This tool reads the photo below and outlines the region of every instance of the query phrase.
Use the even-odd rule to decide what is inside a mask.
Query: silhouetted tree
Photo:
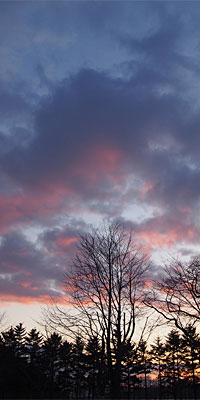
[[[17,344],[17,342],[15,332],[13,327],[10,328],[6,331],[2,332],[3,341],[5,346],[13,350],[13,353],[16,348]]]
[[[167,366],[166,371],[167,378],[167,382],[172,391],[172,393],[175,400],[177,397],[177,390],[180,386],[181,364],[181,357],[182,345],[180,336],[178,331],[176,330],[171,330],[168,335],[166,339],[165,346],[165,358]]]
[[[193,325],[188,325],[188,326],[184,328],[184,333],[182,337],[182,357],[184,361],[184,376],[188,381],[192,383],[193,393],[194,398],[196,399],[197,397],[197,389],[196,391],[197,384],[199,380],[197,375],[196,372],[198,367],[199,369],[200,341],[200,337],[198,333],[197,334],[196,329]]]
[[[141,339],[136,349],[136,361],[138,365],[138,374],[143,375],[144,377],[145,396],[146,400],[148,396],[147,383],[147,377],[151,370],[151,366],[149,356],[149,354],[147,350],[147,343],[145,340]]]
[[[110,386],[110,396],[115,398],[120,397],[121,365],[122,361],[122,350],[125,343],[131,340],[135,331],[135,326],[139,307],[140,309],[140,317],[142,310],[141,301],[143,296],[144,284],[144,277],[149,267],[149,263],[146,256],[137,247],[131,231],[126,230],[118,223],[114,223],[109,225],[105,225],[102,229],[95,229],[90,233],[80,237],[80,241],[77,247],[77,254],[73,262],[72,271],[66,275],[65,283],[66,287],[66,293],[71,299],[73,306],[76,310],[72,315],[67,314],[58,308],[53,308],[50,312],[48,322],[63,326],[69,331],[74,332],[75,328],[80,332],[87,337],[96,336],[100,338],[104,335],[107,372],[108,382]]]
[[[83,352],[85,344],[81,337],[77,334],[75,341],[72,348],[73,366],[74,387],[75,391],[75,396],[78,400],[79,399],[84,391],[86,367],[85,362],[86,361],[85,356]]]
[[[172,260],[169,266],[165,266],[164,275],[156,285],[154,282],[154,288],[150,291],[146,297],[145,303],[156,311],[165,318],[166,321],[174,323],[176,327],[184,332],[184,328],[191,323],[200,322],[200,301],[199,303],[200,295],[200,258],[198,256],[188,263],[183,263],[178,260]]]
[[[166,368],[165,361],[165,347],[163,343],[160,338],[161,337],[157,337],[155,341],[151,346],[150,354],[152,354],[153,358],[153,367],[156,372],[157,370],[158,376],[159,396],[160,399],[164,398],[163,397],[164,380],[163,380],[165,368]]]
[[[30,364],[39,364],[40,352],[39,353],[41,343],[43,339],[42,336],[39,331],[38,331],[34,328],[25,336],[25,340],[26,354],[28,354],[29,358]]]
[[[62,338],[61,335],[60,335],[55,332],[50,335],[50,337],[45,340],[43,344],[43,351],[44,349],[43,358],[44,368],[47,375],[49,379],[49,381],[55,383],[56,381],[57,375],[57,371],[59,367],[59,358],[60,350],[62,342]]]
[[[104,334],[101,341],[96,336],[88,339],[85,345],[81,336],[77,335],[74,342],[63,341],[61,336],[55,332],[42,342],[42,335],[34,328],[24,337],[25,331],[21,323],[3,332],[0,336],[0,397],[5,399],[14,398],[89,398],[104,397],[108,396],[107,386],[108,382],[105,378],[107,358],[105,356]],[[122,392],[123,398],[139,398],[144,397],[144,388],[146,398],[165,398],[173,395],[173,398],[198,398],[200,390],[199,377],[200,337],[194,325],[184,326],[184,333],[180,336],[177,330],[172,330],[167,336],[165,341],[157,338],[148,351],[147,342],[141,337],[137,344],[127,340],[122,349],[122,366],[121,370],[122,380]],[[147,380],[155,370],[157,374],[157,387],[149,385],[147,392]],[[19,343],[21,347],[19,352]]]
[[[24,347],[26,332],[26,328],[22,326],[24,325],[21,323],[20,323],[14,327],[14,332],[16,344],[16,348],[15,350],[17,355],[20,356],[25,356],[25,347]]]
[[[1,371],[0,378],[1,398],[32,398],[45,397],[43,388],[45,385],[46,379],[42,370],[32,366],[29,364],[27,356],[27,348],[25,342],[25,329],[21,323],[13,327],[2,333],[0,344],[0,367]]]
[[[123,347],[122,368],[122,380],[127,393],[127,398],[130,399],[131,393],[133,390],[136,380],[134,364],[136,357],[135,358],[136,350],[136,344],[129,341],[125,342]]]
[[[89,339],[86,345],[87,362],[88,368],[88,375],[89,393],[88,397],[91,398],[89,397],[95,398],[97,390],[98,381],[99,379],[100,381],[100,357],[101,351],[99,343],[99,340],[97,336],[90,338]]]
[[[70,395],[73,384],[73,359],[72,344],[65,340],[61,345],[59,351],[60,367],[57,381],[64,395],[67,399]]]

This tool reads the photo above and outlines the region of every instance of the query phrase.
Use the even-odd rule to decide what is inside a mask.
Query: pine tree
[[[157,337],[153,345],[151,345],[151,348],[150,353],[152,356],[152,365],[155,371],[156,370],[158,373],[158,378],[159,394],[159,398],[162,399],[163,397],[164,375],[164,371],[166,367],[165,362],[165,347],[160,338],[161,337]]]
[[[73,362],[72,357],[72,344],[65,340],[61,345],[59,351],[60,366],[59,373],[57,381],[59,386],[66,398],[70,397],[71,389],[72,389],[73,379],[72,373],[73,369],[72,362]]]
[[[142,339],[142,340],[139,341],[136,352],[136,357],[138,368],[138,374],[144,376],[145,397],[147,400],[148,395],[147,386],[147,377],[151,370],[151,365],[148,351],[147,350],[147,342]]]
[[[14,332],[16,343],[16,355],[18,355],[20,357],[25,357],[25,347],[24,347],[26,332],[26,328],[22,326],[24,325],[21,323],[20,323],[14,327]]]
[[[42,342],[42,336],[39,331],[37,331],[34,327],[25,337],[25,341],[26,353],[27,353],[29,357],[30,365],[35,364],[39,365],[39,354],[40,346]]]
[[[83,352],[85,345],[82,339],[79,335],[77,335],[75,341],[72,348],[73,356],[73,368],[74,384],[74,388],[75,396],[78,400],[80,398],[84,389],[85,383],[85,375],[86,371],[85,366],[85,356]]]
[[[2,332],[3,340],[4,345],[9,348],[13,350],[14,351],[16,349],[17,343],[15,332],[12,326],[9,330]]]
[[[167,382],[169,386],[169,387],[172,391],[174,399],[178,398],[177,397],[177,391],[180,385],[181,363],[181,349],[182,351],[181,343],[181,339],[179,334],[177,330],[171,330],[168,335],[166,339],[165,347],[166,357],[167,368],[166,369]]]
[[[90,397],[94,398],[96,396],[98,380],[99,375],[100,359],[100,348],[99,341],[97,336],[95,336],[90,338],[89,339],[86,346],[87,357],[88,373],[89,399]]]
[[[196,388],[197,384],[199,381],[199,376],[197,372],[197,370],[199,367],[199,361],[200,341],[200,337],[198,333],[196,332],[196,328],[190,324],[185,328],[185,332],[182,336],[182,347],[184,350],[182,357],[184,361],[185,367],[185,371],[184,376],[187,381],[192,384],[193,394],[193,396],[196,400],[197,396],[197,393]]]

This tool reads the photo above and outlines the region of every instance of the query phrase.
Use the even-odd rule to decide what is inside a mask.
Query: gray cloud
[[[54,266],[58,264],[58,272],[62,273],[68,259],[74,254],[76,242],[70,239],[77,238],[79,233],[87,230],[89,226],[72,219],[68,227],[62,220],[83,212],[123,219],[124,212],[132,206],[152,208],[153,214],[138,221],[136,214],[124,221],[132,225],[137,235],[156,235],[164,243],[168,234],[174,234],[174,244],[184,242],[197,243],[199,239],[198,216],[200,201],[199,178],[199,131],[200,125],[198,92],[199,64],[199,6],[196,2],[192,10],[186,3],[179,8],[173,4],[123,3],[97,3],[93,4],[51,3],[44,2],[41,6],[25,3],[20,8],[15,4],[0,3],[0,34],[0,54],[4,54],[0,77],[0,199],[1,231],[4,236],[0,249],[3,280],[2,290],[33,295],[52,293],[46,284],[48,279],[59,286]],[[36,246],[13,228],[22,228],[38,223],[43,231]],[[27,273],[36,289],[20,285]],[[8,19],[14,30],[8,28]]]

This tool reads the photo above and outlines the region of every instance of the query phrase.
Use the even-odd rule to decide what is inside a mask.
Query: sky
[[[80,235],[88,232],[91,225],[98,226],[103,219],[118,220],[133,229],[137,241],[143,245],[158,267],[162,268],[164,258],[178,253],[179,257],[199,255],[200,249],[200,95],[200,2],[190,1],[14,1],[0,1],[0,246],[0,288],[1,310],[6,312],[11,324],[22,322],[32,328],[39,316],[40,306],[46,304],[51,296],[62,294],[63,277],[75,252]]]

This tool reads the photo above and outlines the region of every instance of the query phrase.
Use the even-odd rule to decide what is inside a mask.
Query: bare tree
[[[142,302],[144,295],[145,278],[150,265],[148,259],[140,250],[136,244],[131,231],[127,231],[118,223],[104,224],[103,228],[97,229],[93,229],[91,233],[81,236],[80,241],[77,247],[77,254],[74,259],[71,272],[66,274],[65,279],[65,287],[66,293],[74,309],[71,315],[58,307],[54,307],[50,315],[50,321],[65,326],[67,330],[73,333],[74,330],[80,334],[90,337],[98,336],[105,344],[105,352],[110,390],[111,397],[119,397],[120,393],[120,384],[122,353],[126,343],[130,342],[135,331],[136,318],[138,317],[138,309],[142,316]]]
[[[200,258],[197,257],[188,263],[183,263],[180,261],[172,260],[169,265],[165,267],[165,275],[160,281],[153,285],[154,289],[149,292],[146,298],[145,303],[155,310],[164,317],[166,321],[173,324],[184,332],[188,324],[200,322]]]

